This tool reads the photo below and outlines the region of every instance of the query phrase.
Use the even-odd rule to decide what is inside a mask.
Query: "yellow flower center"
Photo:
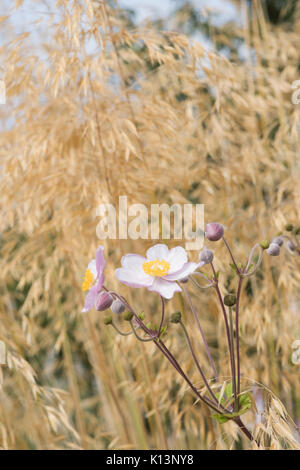
[[[164,276],[168,274],[170,269],[170,265],[167,261],[155,259],[155,260],[143,263],[143,269],[145,273],[151,276],[157,276],[159,277]]]
[[[92,286],[94,282],[94,277],[90,269],[87,269],[86,271],[84,280],[82,284],[82,291],[86,291],[90,289]]]

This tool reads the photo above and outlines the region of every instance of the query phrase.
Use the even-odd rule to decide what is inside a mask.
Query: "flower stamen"
[[[151,276],[155,276],[160,277],[164,276],[168,274],[170,269],[170,265],[167,261],[155,259],[155,260],[143,263],[143,269],[145,273]]]
[[[86,271],[84,280],[82,284],[82,291],[85,291],[90,290],[94,282],[94,276],[91,271],[92,270],[88,269]]]

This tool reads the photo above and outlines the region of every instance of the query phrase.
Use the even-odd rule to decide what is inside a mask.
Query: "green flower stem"
[[[136,337],[139,341],[146,342],[153,341],[154,338],[150,337],[151,338],[143,338],[138,335],[135,328],[133,324],[131,320],[130,322],[130,326],[131,324],[132,331]]]
[[[225,238],[224,237],[222,238],[225,245],[231,257],[233,263],[236,269],[237,273],[240,273],[240,269],[238,267],[231,250]]]
[[[195,354],[191,341],[186,328],[182,321],[178,322],[182,328],[189,348],[197,368],[202,378],[205,385],[213,400],[219,405],[226,411],[229,412],[229,410],[227,410],[220,404],[219,404],[218,400],[210,386],[204,374]]]
[[[197,389],[192,383],[183,371],[182,369],[175,358],[168,349],[162,341],[161,339],[157,338],[153,340],[156,345],[161,351],[177,371],[184,379],[200,400],[212,409],[218,413],[223,412],[218,408],[217,408],[215,403],[210,399],[201,395]]]
[[[121,331],[116,325],[113,321],[111,324],[118,333],[123,336],[128,336],[132,334],[132,332],[131,331],[127,332],[126,333]]]
[[[212,263],[210,263],[213,271],[215,284],[214,286],[216,290],[217,294],[221,307],[224,319],[226,332],[227,339],[229,351],[230,361],[231,367],[232,381],[234,377],[234,365],[231,347],[231,337],[230,332],[227,315],[225,307],[218,283],[218,280],[214,266],[212,261]]]
[[[236,375],[235,362],[234,341],[233,319],[232,314],[232,307],[229,307],[229,315],[230,325],[231,345],[231,353],[233,360],[233,373],[232,382],[234,398],[234,410],[238,412],[237,393],[237,382]]]
[[[213,286],[212,285],[212,284],[206,286],[202,286],[190,276],[189,278],[194,285],[195,286],[198,288],[203,289],[207,289]]]
[[[207,355],[215,377],[215,379],[218,383],[219,380],[217,371],[213,360],[210,352],[208,344],[205,337],[196,311],[194,307],[190,296],[187,289],[186,288],[182,283],[181,286],[183,289],[188,301],[191,310],[194,316],[203,341]]]
[[[263,251],[264,251],[260,245],[259,244],[255,244],[250,253],[246,268],[245,269],[241,275],[244,279],[244,277],[248,277],[255,273],[259,266],[260,266],[262,259]],[[248,270],[250,267],[254,254],[255,250],[259,247],[260,248],[259,257],[257,262],[254,268],[249,272],[248,271]]]
[[[187,383],[199,399],[205,404],[212,409],[218,413],[223,413],[223,411],[216,407],[214,402],[210,399],[201,395],[193,384],[186,375],[174,357],[162,341],[161,339],[156,337],[152,339],[157,347],[164,355],[168,359],[171,364],[181,376]],[[143,322],[138,316],[123,296],[120,296],[114,292],[112,296],[121,300],[124,304],[133,314],[137,323],[144,332],[150,336],[151,332],[146,326]],[[244,433],[250,440],[253,440],[253,437],[249,431],[245,427],[239,417],[238,418],[234,418],[234,420]],[[107,290],[104,286],[103,289]]]
[[[239,309],[240,301],[242,286],[243,278],[240,276],[239,280],[237,293],[236,308],[236,314],[235,318],[236,324],[236,347],[237,367],[237,394],[239,397],[240,391],[240,356],[239,335]]]
[[[161,320],[158,332],[158,336],[160,336],[163,325],[165,312],[165,301],[163,297],[161,296],[160,295],[161,299],[162,307]]]

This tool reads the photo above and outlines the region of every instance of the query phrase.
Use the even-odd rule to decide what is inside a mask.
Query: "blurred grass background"
[[[127,195],[130,203],[205,203],[205,221],[218,221],[226,225],[227,237],[240,261],[245,261],[253,243],[274,236],[288,222],[299,224],[299,106],[292,104],[292,83],[299,78],[300,40],[300,4],[296,1],[228,1],[236,11],[236,19],[217,21],[213,13],[195,2],[177,0],[169,13],[140,23],[133,9],[122,9],[117,2],[58,0],[55,5],[40,1],[12,2],[19,8],[40,10],[40,19],[16,30],[16,16],[21,10],[6,9],[1,19],[1,73],[7,89],[7,104],[0,106],[1,133],[0,138],[0,257],[0,339],[6,343],[8,367],[3,367],[0,391],[0,446],[4,449],[107,449],[202,449],[249,448],[232,422],[222,426],[211,420],[210,413],[198,403],[153,345],[137,343],[136,338],[116,336],[114,330],[103,325],[103,314],[92,310],[87,316],[80,313],[84,298],[81,288],[83,273],[99,242],[96,236],[97,206],[106,201],[117,205],[119,195]],[[299,312],[300,261],[284,252],[279,259],[266,259],[254,278],[248,281],[242,298],[241,325],[243,387],[256,386],[258,413],[249,412],[245,419],[250,428],[256,425],[265,448],[297,447],[295,426],[300,420],[299,367],[291,362],[292,342],[300,337]],[[152,244],[151,240],[104,241],[108,264],[106,285],[121,292],[154,323],[159,319],[159,298],[143,290],[128,290],[117,283],[112,274],[126,251],[142,253]],[[229,372],[224,327],[215,296],[205,291],[195,301],[216,362],[225,379]],[[166,342],[197,385],[202,385],[176,325],[169,327]],[[206,357],[183,298],[179,295],[167,304],[167,315],[180,308],[204,367],[210,375]],[[223,293],[234,287],[228,260],[219,244],[216,249],[217,266],[222,272],[220,280]]]

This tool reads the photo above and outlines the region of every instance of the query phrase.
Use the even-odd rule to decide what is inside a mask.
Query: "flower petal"
[[[94,281],[97,277],[96,260],[94,259],[90,261],[88,265],[87,269],[90,270],[93,275],[94,279]]]
[[[94,306],[95,302],[98,292],[98,287],[99,286],[96,285],[92,286],[87,295],[86,295],[84,307],[82,310],[83,313],[85,313],[92,309]]]
[[[166,259],[170,264],[170,269],[169,273],[171,274],[176,271],[180,270],[184,265],[184,264],[188,262],[188,259],[186,251],[183,247],[178,246],[173,248],[169,251],[168,258]]]
[[[144,273],[144,275],[140,275],[139,272],[136,272],[127,268],[119,268],[115,270],[115,274],[118,280],[124,284],[129,286],[132,287],[147,287],[151,286],[154,280],[154,278]]]
[[[128,254],[124,256],[123,256],[121,260],[121,263],[122,267],[129,269],[133,271],[139,271],[143,270],[142,267],[143,263],[146,262],[146,259],[140,255],[136,254]]]
[[[96,253],[96,260],[95,258],[97,274],[99,275],[103,273],[106,265],[106,262],[104,256],[104,250],[103,246],[100,245],[97,250]]]
[[[146,254],[147,260],[151,261],[156,259],[160,260],[165,259],[163,260],[167,260],[169,254],[169,250],[166,244],[157,244],[152,247],[148,249]]]
[[[167,299],[171,299],[173,296],[175,292],[181,292],[182,289],[175,282],[171,282],[166,280],[163,278],[156,277],[154,281],[152,286],[148,287],[148,291],[153,291],[158,293],[163,297]]]
[[[174,281],[183,279],[191,274],[199,267],[200,263],[188,262],[189,263],[185,263],[181,269],[165,276],[163,278],[169,281]]]
[[[97,290],[99,293],[102,288],[104,283],[105,278],[104,273],[103,271],[99,276],[99,277],[96,283]]]

